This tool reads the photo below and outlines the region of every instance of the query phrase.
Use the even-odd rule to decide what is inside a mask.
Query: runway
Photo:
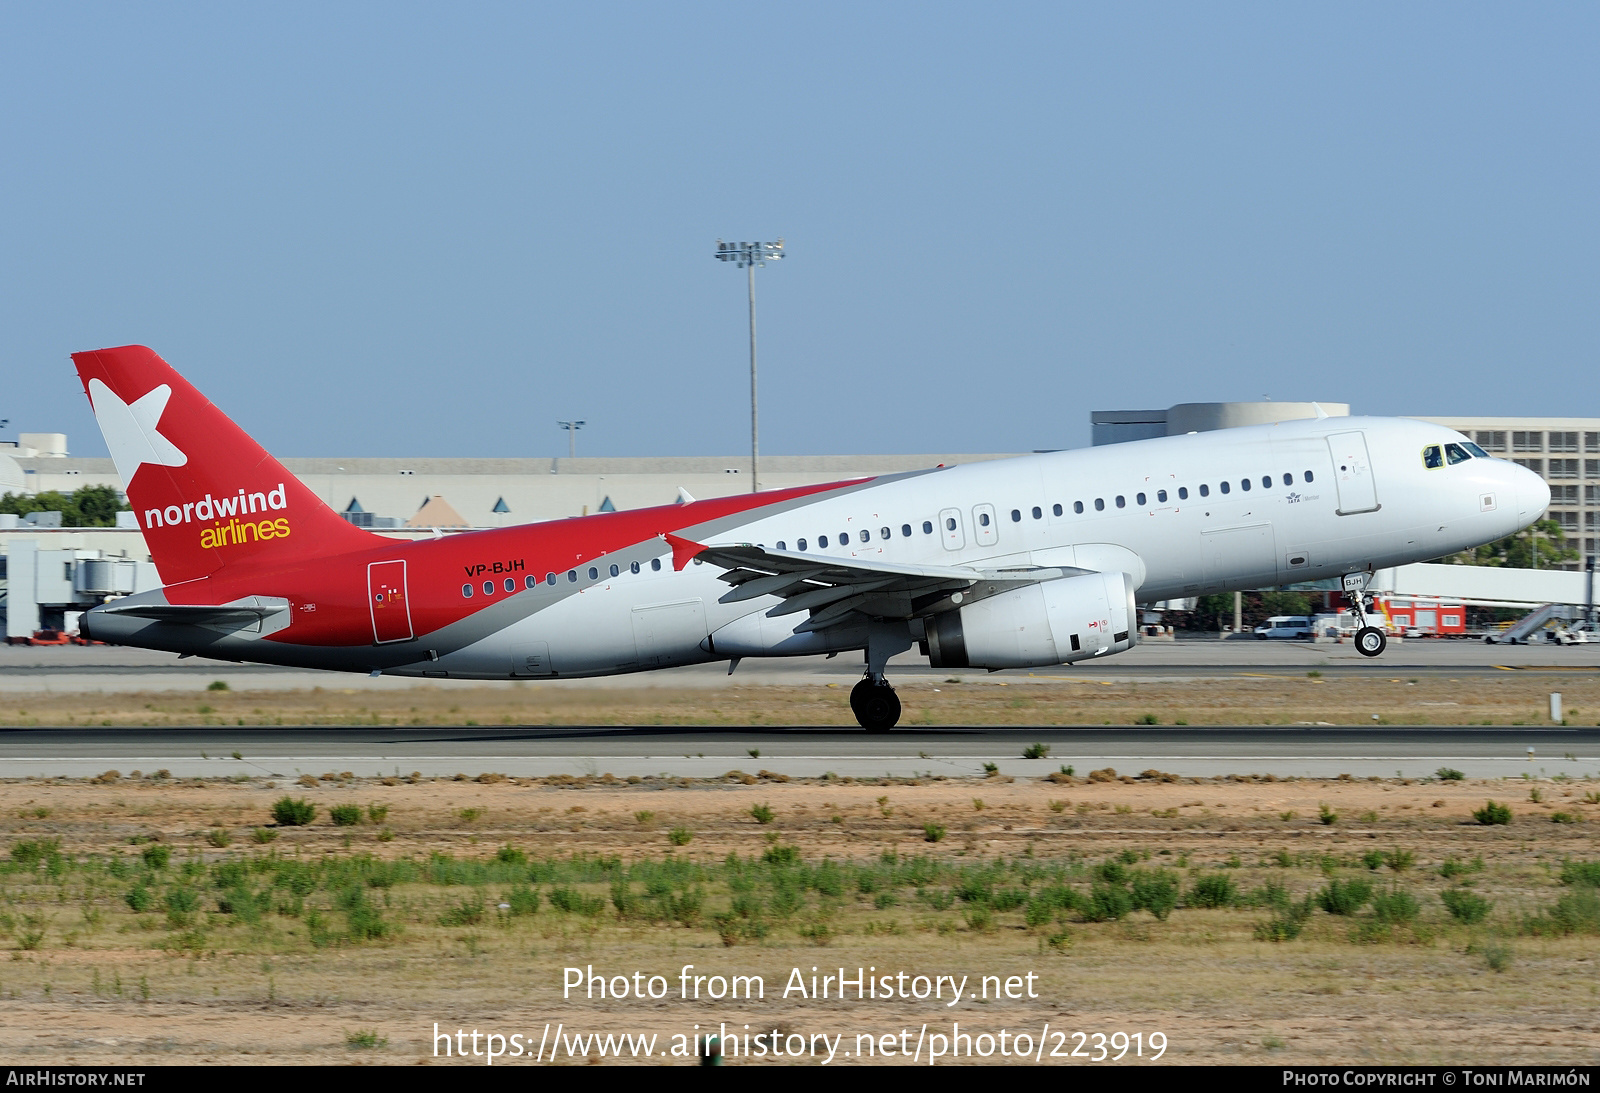
[[[1062,680],[1147,682],[1294,675],[1316,670],[1329,679],[1437,675],[1463,679],[1516,670],[1560,677],[1573,673],[1600,674],[1600,644],[1573,646],[1493,646],[1478,642],[1433,640],[1393,641],[1380,659],[1360,657],[1352,645],[1277,641],[1192,639],[1173,642],[1147,642],[1114,657],[1059,667],[989,673],[979,670],[932,669],[914,652],[890,660],[890,678],[906,680],[958,677],[965,683],[1041,683]],[[194,692],[220,680],[236,692],[356,688],[380,692],[422,687],[525,687],[522,681],[468,681],[383,677],[175,657],[169,653],[107,646],[29,647],[0,645],[0,694],[65,693]],[[731,677],[724,662],[594,679],[537,681],[542,686],[626,688],[731,686],[853,682],[862,673],[860,654],[745,660]]]
[[[1194,778],[1248,773],[1311,777],[1430,777],[1442,766],[1462,771],[1468,778],[1593,778],[1600,769],[1600,728],[1412,727],[1142,727],[906,729],[881,736],[835,727],[689,729],[648,727],[462,728],[33,728],[0,730],[0,778],[89,777],[114,769],[125,775],[166,770],[174,777],[288,778],[337,771],[365,777],[499,773],[511,776],[594,775],[712,778],[736,768],[752,774],[764,769],[794,777],[983,776],[988,763],[1006,775],[1039,777],[1070,765],[1078,775],[1109,766],[1126,775],[1152,768]],[[1034,743],[1048,746],[1049,756],[1025,760],[1023,750]]]

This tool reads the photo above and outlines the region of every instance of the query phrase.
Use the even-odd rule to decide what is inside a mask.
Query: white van
[[[1255,628],[1254,633],[1258,639],[1290,639],[1309,640],[1313,634],[1313,625],[1310,616],[1276,616],[1268,619],[1265,624]]]

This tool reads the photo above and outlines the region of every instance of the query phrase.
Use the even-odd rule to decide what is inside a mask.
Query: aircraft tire
[[[901,702],[893,688],[886,683],[876,683],[870,679],[862,679],[852,690],[850,700],[852,710],[861,726],[869,732],[888,732],[898,721],[902,712]]]
[[[1384,632],[1379,628],[1368,626],[1360,629],[1355,636],[1355,645],[1358,652],[1362,655],[1370,658],[1379,656],[1384,652],[1387,642]]]

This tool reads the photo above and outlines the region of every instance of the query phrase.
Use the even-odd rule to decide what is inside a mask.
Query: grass
[[[345,1042],[347,1047],[352,1050],[369,1050],[380,1049],[388,1046],[389,1041],[378,1034],[374,1029],[365,1029],[345,1033]]]
[[[1507,825],[1512,822],[1513,816],[1509,807],[1489,800],[1483,808],[1475,810],[1472,814],[1477,823],[1484,826]]]
[[[1050,745],[1036,742],[1025,747],[1021,754],[1023,759],[1040,759],[1049,757],[1051,750]]]
[[[693,834],[687,827],[680,826],[672,828],[667,838],[672,846],[684,846],[691,842],[693,838]]]
[[[763,803],[752,806],[749,810],[750,815],[755,819],[758,824],[765,825],[772,823],[774,819],[774,813],[769,805]]]

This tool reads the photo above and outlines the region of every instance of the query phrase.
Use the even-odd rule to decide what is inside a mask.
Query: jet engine
[[[1096,572],[1020,587],[925,619],[922,650],[934,668],[1021,668],[1054,665],[1127,650],[1138,640],[1133,578],[1122,572]]]

